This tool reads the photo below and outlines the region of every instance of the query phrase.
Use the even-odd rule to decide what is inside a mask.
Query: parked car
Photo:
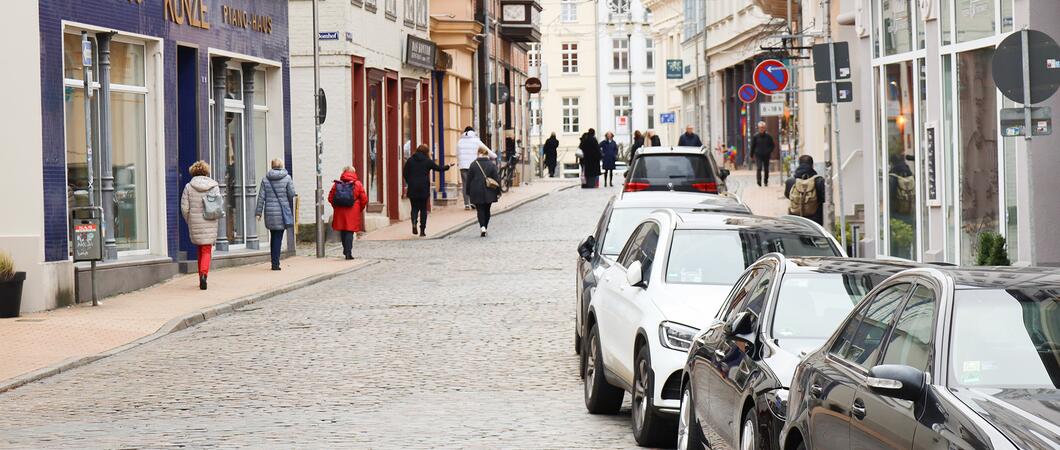
[[[624,193],[648,191],[679,191],[717,194],[727,192],[725,180],[730,174],[729,170],[720,168],[711,153],[700,147],[651,147],[639,149],[627,172],[623,189]]]
[[[640,445],[671,445],[676,437],[676,419],[680,401],[680,383],[687,352],[694,336],[712,320],[733,284],[745,269],[763,255],[778,251],[793,255],[844,256],[834,238],[803,220],[792,218],[770,218],[738,214],[663,210],[654,212],[635,228],[614,263],[605,270],[590,302],[586,320],[588,332],[583,347],[583,371],[586,407],[591,414],[617,413],[626,390],[632,394],[634,436]]]
[[[920,265],[910,262],[831,258],[787,257],[777,252],[763,257],[745,271],[729,294],[714,320],[692,343],[684,369],[678,430],[678,449],[702,449],[708,434],[714,438],[708,444],[731,448],[776,449],[787,409],[788,390],[795,367],[802,356],[818,347],[830,336],[837,326],[872,288],[894,274]]]
[[[576,275],[575,332],[575,352],[580,354],[582,338],[587,332],[584,320],[593,291],[596,287],[599,274],[613,263],[635,226],[645,219],[651,212],[662,208],[666,208],[681,212],[704,211],[724,212],[734,214],[751,214],[751,210],[734,196],[705,195],[682,192],[647,192],[640,195],[624,197],[612,197],[605,208],[594,232],[579,244]]]
[[[785,449],[1037,449],[1060,448],[1060,280],[1055,270],[1032,268],[924,268],[905,271],[878,286],[841,325],[820,349],[808,355],[795,371],[790,394],[789,421],[780,435]]]

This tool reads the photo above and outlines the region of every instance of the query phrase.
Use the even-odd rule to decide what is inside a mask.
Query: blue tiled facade
[[[166,167],[165,188],[167,207],[166,224],[168,255],[176,258],[179,242],[178,232],[180,185],[178,157],[177,97],[177,43],[198,47],[198,69],[200,79],[209,80],[209,50],[220,50],[280,62],[283,79],[282,111],[284,127],[283,149],[287,166],[291,167],[291,133],[289,81],[288,12],[287,0],[40,0],[41,97],[43,132],[43,172],[45,261],[60,261],[68,259],[66,185],[66,154],[64,130],[63,55],[63,22],[112,29],[119,32],[149,36],[163,40],[163,67],[164,135],[158,138],[164,141],[165,151],[162,161],[152,161]],[[198,149],[210,149],[209,118],[209,85],[198,89]],[[176,23],[167,17],[167,6],[182,14],[185,3],[204,8],[209,29]],[[224,21],[223,8],[247,12],[249,16],[270,18],[270,33]]]

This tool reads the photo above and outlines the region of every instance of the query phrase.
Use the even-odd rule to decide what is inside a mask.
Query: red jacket
[[[344,172],[340,178],[341,182],[350,182],[354,183],[354,192],[355,202],[352,207],[347,207],[335,206],[334,202],[337,180],[333,185],[328,196],[328,202],[332,204],[334,211],[332,222],[332,228],[337,231],[350,231],[357,232],[364,231],[363,217],[362,213],[368,202],[368,198],[365,189],[355,173],[349,172]]]

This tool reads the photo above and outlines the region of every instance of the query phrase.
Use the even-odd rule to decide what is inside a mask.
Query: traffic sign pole
[[[1032,138],[1031,119],[1030,73],[1029,66],[1029,54],[1028,45],[1029,47],[1028,30],[1025,28],[1020,31],[1021,36],[1022,70],[1024,106],[1024,122],[1025,140],[1029,142]]]

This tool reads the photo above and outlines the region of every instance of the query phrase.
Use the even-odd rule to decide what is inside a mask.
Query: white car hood
[[[718,310],[731,290],[731,285],[672,284],[664,284],[660,292],[653,296],[654,302],[666,320],[697,328],[701,330],[711,324]]]

